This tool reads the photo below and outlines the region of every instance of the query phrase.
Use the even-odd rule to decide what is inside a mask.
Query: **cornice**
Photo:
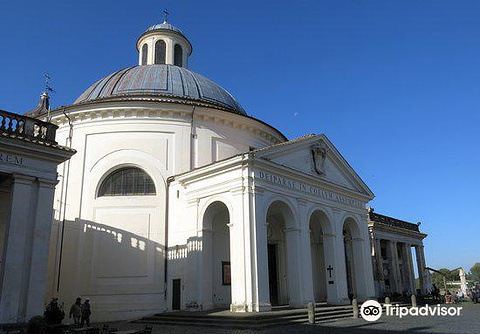
[[[169,101],[163,101],[167,104],[152,103],[147,101],[137,102],[133,106],[131,102],[120,101],[110,103],[77,105],[66,107],[64,111],[68,114],[68,118],[58,109],[52,112],[52,117],[51,122],[61,127],[68,125],[69,118],[74,124],[92,122],[118,120],[128,120],[137,119],[149,120],[182,121],[190,124],[194,108],[174,104]],[[282,133],[273,127],[261,121],[254,118],[212,108],[208,106],[202,106],[195,109],[195,121],[209,122],[246,132],[248,136],[254,135],[263,138],[268,145],[279,143],[286,139]]]

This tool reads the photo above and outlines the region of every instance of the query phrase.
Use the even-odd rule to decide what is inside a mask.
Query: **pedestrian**
[[[82,311],[81,298],[77,297],[75,303],[71,306],[69,314],[69,318],[72,318],[73,315],[74,324],[76,325],[80,325],[81,321]]]
[[[82,305],[82,311],[81,322],[82,328],[85,323],[87,327],[90,327],[90,320],[91,310],[90,305],[88,297]]]
[[[44,318],[48,325],[49,324],[61,324],[65,316],[63,309],[59,306],[57,298],[52,298],[51,302],[48,304],[44,313]]]

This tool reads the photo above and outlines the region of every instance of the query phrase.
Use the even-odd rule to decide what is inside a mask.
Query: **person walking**
[[[74,324],[76,325],[80,325],[81,321],[82,311],[81,298],[77,297],[75,303],[71,306],[69,314],[69,318],[72,318],[73,315]]]
[[[87,327],[90,327],[90,321],[91,309],[89,301],[88,297],[83,304],[81,308],[82,310],[81,322],[82,328],[85,323]]]

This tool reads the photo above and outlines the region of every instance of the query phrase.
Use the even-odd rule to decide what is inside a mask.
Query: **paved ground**
[[[282,328],[278,327],[264,330],[248,330],[228,329],[205,327],[175,326],[153,325],[153,333],[180,334],[207,333],[218,334],[222,333],[241,334],[254,334],[258,333],[271,334],[293,333],[297,334],[304,333],[329,333],[348,334],[353,333],[380,334],[405,333],[403,332],[423,334],[427,333],[464,334],[476,334],[480,333],[480,304],[463,303],[458,305],[463,307],[461,316],[447,317],[436,316],[420,317],[416,317],[408,316],[401,319],[397,317],[389,317],[383,316],[378,322],[367,322],[362,319],[347,319],[334,322],[312,325],[295,325]],[[120,322],[122,323],[110,323],[111,327],[115,327],[120,330],[133,329],[143,329],[145,325]]]

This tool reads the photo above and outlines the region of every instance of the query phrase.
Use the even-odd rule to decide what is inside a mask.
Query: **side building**
[[[45,292],[47,283],[47,271],[53,211],[53,202],[55,187],[57,183],[57,166],[69,159],[76,151],[59,145],[55,140],[57,126],[40,120],[0,110],[0,324],[19,323],[27,322],[30,317],[43,313]]]
[[[415,224],[380,214],[374,212],[373,208],[368,207],[368,222],[372,251],[372,261],[376,295],[381,298],[387,295],[398,294],[410,295],[413,294],[428,294],[431,289],[431,277],[426,267],[423,240],[427,235],[419,231],[420,223]],[[417,268],[421,288],[417,291],[415,283],[414,263],[412,255],[412,247],[415,251]]]

